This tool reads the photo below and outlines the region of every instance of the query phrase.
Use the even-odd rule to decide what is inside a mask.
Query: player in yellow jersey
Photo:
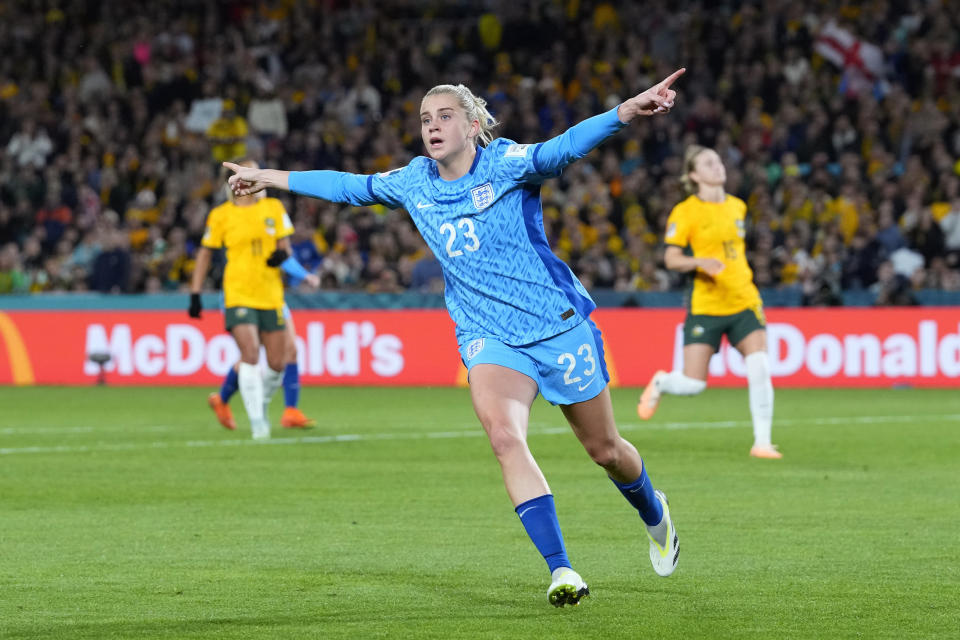
[[[657,371],[640,397],[637,414],[643,419],[652,418],[662,394],[695,395],[706,389],[709,360],[719,348],[724,334],[744,357],[747,374],[754,440],[750,455],[757,458],[778,459],[783,457],[771,443],[771,434],[774,396],[767,354],[765,322],[761,299],[745,256],[745,202],[725,192],[726,171],[720,157],[714,150],[693,144],[685,152],[682,181],[690,196],[674,207],[668,219],[665,240],[667,246],[664,258],[667,268],[681,272],[693,272],[693,283],[684,330],[683,371]]]
[[[284,400],[284,408],[280,421],[281,426],[285,428],[311,428],[317,424],[313,419],[307,417],[298,407],[300,391],[297,339],[293,317],[289,307],[285,304],[283,308],[285,323],[285,349],[286,353],[284,371],[282,382],[282,393]],[[208,395],[208,404],[215,414],[220,424],[227,429],[233,430],[237,427],[229,403],[230,399],[238,390],[238,363],[230,368],[223,380],[219,391]],[[290,283],[305,282],[315,288],[320,286],[319,276],[307,271],[292,254],[279,267],[289,278]],[[232,189],[225,185],[225,191],[229,200],[235,203]],[[221,308],[224,308],[223,295],[221,295]]]
[[[223,280],[226,328],[233,336],[240,351],[241,360],[237,368],[239,390],[251,424],[254,439],[270,438],[270,427],[266,417],[266,406],[282,383],[286,352],[283,283],[279,267],[290,255],[290,237],[293,227],[281,201],[257,194],[235,198],[213,209],[208,216],[191,283],[190,316],[199,318],[201,310],[200,292],[210,264],[212,251],[225,247],[227,260]],[[258,363],[261,343],[266,351],[267,367],[262,377]],[[257,167],[254,161],[241,161],[244,166]]]

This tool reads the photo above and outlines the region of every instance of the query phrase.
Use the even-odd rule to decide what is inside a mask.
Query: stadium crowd
[[[662,237],[668,212],[685,196],[678,180],[683,148],[695,142],[716,148],[728,169],[728,191],[748,202],[748,253],[759,288],[798,288],[806,304],[837,304],[841,290],[869,289],[880,304],[911,304],[918,289],[960,290],[960,15],[944,1],[821,2],[814,0],[610,2],[585,0],[394,1],[276,0],[207,3],[169,0],[141,4],[112,0],[25,0],[0,3],[0,293],[63,291],[150,292],[186,290],[207,212],[224,198],[220,161],[247,155],[270,167],[377,172],[401,166],[420,153],[418,99],[435,83],[463,82],[488,99],[503,136],[522,142],[540,141],[648,86],[680,65],[689,69],[678,84],[681,100],[670,117],[642,121],[543,188],[545,227],[555,250],[590,288],[666,291],[684,285],[662,265]],[[295,256],[330,289],[386,292],[443,290],[439,268],[405,212],[346,207],[285,194],[284,202],[295,224]]]

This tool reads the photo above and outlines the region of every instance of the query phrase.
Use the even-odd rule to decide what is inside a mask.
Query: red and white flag
[[[831,21],[820,30],[815,45],[815,51],[833,64],[841,68],[859,83],[870,85],[877,81],[882,79],[884,71],[884,56],[880,47],[860,39],[849,31],[838,26],[835,22]]]

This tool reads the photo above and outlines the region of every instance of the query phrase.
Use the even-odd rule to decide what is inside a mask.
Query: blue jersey
[[[405,207],[443,268],[446,306],[456,326],[458,344],[487,336],[511,345],[527,345],[572,329],[587,318],[596,305],[569,267],[552,253],[543,226],[539,187],[545,179],[559,175],[561,169],[581,157],[624,126],[613,110],[579,123],[560,136],[543,143],[526,145],[503,139],[494,140],[485,148],[479,147],[471,171],[454,182],[440,178],[435,161],[422,155],[403,168],[369,176],[330,171],[292,172],[288,180],[291,192],[357,205],[381,204],[393,208]]]

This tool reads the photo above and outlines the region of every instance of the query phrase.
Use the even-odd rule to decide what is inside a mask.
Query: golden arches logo
[[[15,385],[31,385],[35,383],[35,379],[28,351],[19,330],[14,322],[6,313],[0,312],[0,337],[5,346],[9,361],[12,380]]]

